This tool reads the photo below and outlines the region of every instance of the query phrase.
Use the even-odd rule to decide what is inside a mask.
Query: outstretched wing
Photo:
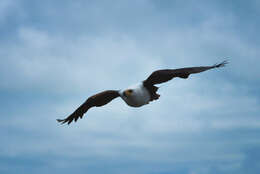
[[[92,107],[99,107],[104,105],[108,103],[117,97],[120,96],[118,91],[112,90],[108,90],[97,94],[90,97],[77,109],[70,115],[67,118],[63,119],[57,119],[57,121],[62,123],[62,124],[66,123],[70,124],[73,120],[76,122],[80,116],[81,119],[85,113]]]
[[[188,78],[190,74],[199,73],[210,69],[217,68],[225,66],[228,62],[226,61],[221,62],[223,63],[216,64],[212,66],[205,66],[195,67],[191,67],[176,69],[167,69],[154,71],[143,83],[151,85],[163,83],[168,81],[174,78],[174,77],[187,78]]]

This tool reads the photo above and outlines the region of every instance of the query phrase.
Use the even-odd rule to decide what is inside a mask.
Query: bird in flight
[[[223,67],[229,62],[225,61],[221,62],[221,63],[210,66],[189,67],[177,69],[166,69],[154,71],[147,79],[138,84],[134,85],[122,90],[107,90],[94,95],[90,97],[70,115],[64,119],[57,119],[57,121],[63,124],[65,123],[70,124],[74,119],[75,123],[78,119],[78,118],[82,118],[85,113],[92,107],[100,107],[105,105],[110,102],[117,97],[121,97],[126,103],[128,105],[132,107],[140,107],[147,104],[152,101],[159,99],[160,95],[157,92],[158,88],[155,84],[160,84],[168,81],[176,77],[187,79],[191,73],[192,74],[199,73],[211,69]]]

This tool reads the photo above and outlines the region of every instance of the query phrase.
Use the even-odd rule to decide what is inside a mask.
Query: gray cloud
[[[259,161],[255,153],[259,144],[259,93],[255,92],[259,83],[258,53],[259,47],[252,38],[248,28],[244,26],[244,35],[237,29],[238,23],[246,24],[247,17],[244,12],[231,6],[226,7],[221,3],[197,3],[185,4],[175,1],[159,3],[155,1],[119,1],[115,3],[87,1],[74,3],[68,1],[58,4],[48,1],[39,3],[19,1],[17,14],[22,14],[23,18],[12,16],[9,20],[14,21],[19,19],[14,28],[5,34],[11,39],[1,41],[0,54],[4,63],[0,64],[0,92],[2,108],[0,114],[5,116],[0,124],[2,141],[0,150],[1,171],[7,173],[15,173],[15,169],[27,174],[29,169],[35,173],[45,173],[50,169],[55,172],[100,173],[167,173],[204,174],[208,173],[240,173],[245,172],[256,173],[258,169],[255,161]],[[68,127],[57,125],[54,119],[67,116],[90,95],[105,89],[122,88],[144,79],[154,70],[161,68],[177,68],[185,66],[211,65],[228,57],[231,63],[227,67],[220,70],[214,70],[193,76],[187,80],[176,79],[162,86],[160,100],[138,109],[127,107],[119,98],[102,108],[91,109],[82,120]],[[14,24],[6,22],[5,31]],[[249,21],[252,26],[259,25]],[[244,18],[239,21],[241,14]],[[8,9],[5,14],[11,13]]]

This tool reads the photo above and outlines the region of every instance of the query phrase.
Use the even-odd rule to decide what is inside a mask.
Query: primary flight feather
[[[78,119],[78,118],[82,118],[85,113],[92,107],[100,107],[108,103],[117,97],[121,97],[129,106],[134,107],[140,107],[147,104],[151,101],[159,99],[160,95],[156,93],[159,88],[154,85],[166,82],[176,77],[187,79],[191,73],[192,74],[199,73],[211,69],[223,67],[229,62],[223,61],[222,63],[216,64],[212,66],[207,66],[191,67],[176,69],[167,69],[154,71],[147,79],[140,83],[123,90],[107,90],[89,97],[85,102],[70,115],[64,119],[57,119],[58,122],[70,124],[74,119],[75,123]]]

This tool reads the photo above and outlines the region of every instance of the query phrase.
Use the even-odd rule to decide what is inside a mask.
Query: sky
[[[211,0],[213,1],[195,0],[182,1],[178,0],[117,0],[113,1],[99,0],[56,1],[46,0],[0,0],[0,105],[0,138],[0,173],[13,174],[77,173],[110,174],[231,174],[257,174],[260,170],[260,52],[259,22],[260,4],[258,0],[238,1]],[[90,96],[104,90],[113,89],[122,89],[146,79],[154,70],[162,69],[212,65],[225,60],[231,62],[224,68],[216,69],[193,75],[186,79],[175,79],[159,86],[160,99],[140,108],[130,108],[119,97],[103,107],[90,109],[83,119],[69,125],[61,125],[56,122],[56,118],[64,118],[71,113]]]

